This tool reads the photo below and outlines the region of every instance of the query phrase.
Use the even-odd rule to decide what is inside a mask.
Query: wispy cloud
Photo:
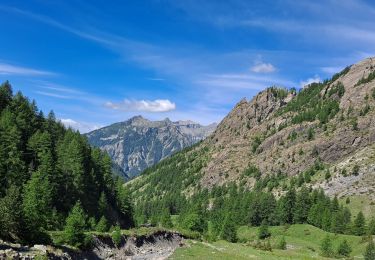
[[[322,81],[322,79],[317,75],[315,75],[315,76],[302,81],[300,81],[300,86],[303,87],[304,87],[312,83],[317,83]]]
[[[160,112],[168,112],[176,109],[176,105],[172,102],[167,99],[159,99],[151,101],[152,100],[131,100],[125,99],[124,101],[117,103],[107,102],[105,105],[110,108],[117,110],[125,111],[129,112],[131,111],[136,112],[140,111],[141,112],[153,112],[151,113]]]
[[[165,81],[165,79],[163,78],[147,78],[147,80],[154,81]]]
[[[268,63],[258,63],[256,64],[250,68],[251,71],[257,73],[271,73],[276,71],[276,69],[272,64]]]
[[[68,118],[64,119],[60,119],[61,123],[62,123],[67,127],[71,128],[75,130],[79,130],[81,134],[82,133],[86,133],[100,128],[103,126],[97,124],[84,122],[79,122],[75,120]]]
[[[33,92],[36,93],[40,95],[51,97],[62,99],[71,99],[71,97],[69,96],[59,94],[51,92],[45,91],[40,91],[37,90]]]
[[[52,76],[57,74],[55,73],[43,70],[39,70],[30,68],[13,65],[6,63],[1,63],[0,61],[0,74],[5,75],[18,75],[37,76]]]

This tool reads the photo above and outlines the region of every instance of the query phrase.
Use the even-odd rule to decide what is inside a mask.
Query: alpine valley
[[[0,258],[105,259],[323,259],[340,258],[374,260],[375,256],[375,117],[375,58],[368,58],[346,68],[323,82],[310,84],[299,90],[273,86],[262,91],[250,100],[242,99],[218,125],[202,126],[189,121],[172,122],[168,119],[153,122],[138,116],[83,135],[71,129],[65,129],[51,112],[46,118],[36,106],[20,93],[14,94],[8,81],[0,87],[0,166],[0,239]]]

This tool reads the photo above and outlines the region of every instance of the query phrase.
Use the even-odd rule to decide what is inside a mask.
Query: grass
[[[364,195],[352,195],[348,198],[350,198],[350,203],[346,204],[346,197],[339,199],[340,203],[350,208],[353,217],[354,217],[361,211],[366,217],[367,218],[374,216],[375,209],[375,205],[374,203],[368,196]]]
[[[320,244],[324,237],[328,234],[330,235],[333,243],[333,247],[335,251],[339,243],[345,238],[353,249],[351,256],[357,259],[363,259],[363,253],[367,244],[363,242],[361,237],[346,235],[337,235],[329,233],[312,226],[304,224],[297,225],[270,227],[271,235],[271,244],[274,249],[281,237],[285,237],[287,244],[287,250],[283,250],[273,249],[272,252],[259,250],[253,248],[250,243],[257,240],[257,236],[258,228],[243,226],[238,229],[238,238],[243,243],[231,243],[224,241],[219,241],[211,243],[200,242],[189,240],[187,247],[177,249],[171,259],[307,259],[328,259],[320,256]]]

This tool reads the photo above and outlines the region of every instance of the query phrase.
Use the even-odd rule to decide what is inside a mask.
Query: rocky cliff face
[[[161,121],[150,121],[140,116],[136,116],[124,122],[117,123],[91,132],[86,135],[91,144],[108,152],[114,163],[114,167],[115,171],[127,178],[135,177],[145,169],[155,164],[164,158],[174,153],[192,145],[205,138],[214,131],[216,124],[205,126],[189,121],[181,121],[173,122],[168,119]]]

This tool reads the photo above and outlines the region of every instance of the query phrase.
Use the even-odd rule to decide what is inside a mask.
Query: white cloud
[[[46,71],[33,69],[24,67],[16,66],[10,64],[4,63],[0,63],[0,75],[20,75],[39,76],[48,76],[55,75],[55,73],[50,72]]]
[[[300,86],[303,87],[304,87],[312,83],[317,83],[322,81],[320,77],[317,75],[314,76],[314,77],[306,79],[307,80],[301,81],[300,82]]]
[[[128,112],[132,111],[153,112],[166,112],[171,111],[176,109],[176,105],[172,102],[167,99],[158,99],[153,101],[149,100],[131,100],[125,99],[124,101],[117,103],[107,102],[105,105],[110,108],[117,110],[127,111]]]
[[[101,128],[102,126],[95,124],[84,122],[79,122],[69,118],[65,119],[60,119],[61,123],[62,123],[67,127],[71,128],[75,130],[79,130],[81,134],[82,133],[85,133]]]
[[[253,72],[258,73],[271,73],[275,71],[276,71],[276,69],[273,65],[269,63],[265,63],[261,62],[256,64],[252,67],[249,69]]]

